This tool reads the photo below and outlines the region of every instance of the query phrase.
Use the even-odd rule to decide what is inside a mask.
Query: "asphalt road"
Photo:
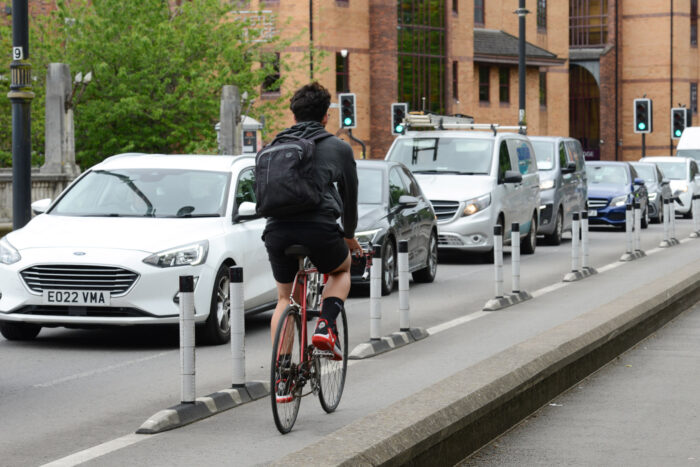
[[[697,388],[700,363],[700,304],[698,304],[603,368],[548,404],[508,433],[463,462],[459,466],[624,466],[691,466],[700,464],[700,392]]]
[[[150,415],[179,402],[179,355],[176,329],[146,328],[91,330],[45,329],[34,342],[19,343],[0,340],[0,457],[2,465],[41,465],[87,449],[91,465],[145,464],[154,465],[249,465],[267,462],[310,443],[356,419],[411,394],[482,359],[586,311],[673,268],[700,259],[700,249],[689,242],[631,263],[616,263],[625,248],[624,233],[601,228],[591,232],[591,263],[598,268],[614,263],[620,267],[563,288],[560,281],[570,268],[570,241],[556,247],[538,247],[536,255],[522,257],[522,288],[537,295],[529,309],[541,308],[541,312],[521,312],[516,308],[506,312],[483,313],[479,311],[492,295],[493,266],[458,257],[442,258],[435,284],[418,284],[411,287],[411,326],[428,328],[433,335],[423,341],[373,359],[351,362],[345,396],[337,413],[326,416],[314,399],[304,399],[295,430],[288,436],[279,436],[272,422],[268,399],[250,403],[190,426],[155,436],[132,434]],[[197,395],[207,395],[230,385],[230,362],[228,346],[197,348]],[[268,376],[269,346],[268,313],[246,320],[247,380],[265,380]],[[360,290],[347,302],[351,348],[369,338],[367,292]],[[398,330],[398,293],[382,299],[384,335]],[[642,233],[642,248],[653,252],[662,238],[662,226],[653,225]],[[693,222],[678,219],[678,238],[687,237]],[[510,261],[506,258],[506,278]]]

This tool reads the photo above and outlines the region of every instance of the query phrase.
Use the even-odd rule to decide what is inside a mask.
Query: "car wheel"
[[[655,223],[659,224],[663,223],[663,204],[662,204],[658,207],[657,211],[658,215],[657,216],[654,220]]]
[[[641,228],[643,229],[647,229],[649,224],[649,220],[648,209],[649,208],[645,209],[645,210],[641,220]]]
[[[227,343],[230,339],[230,290],[229,267],[227,264],[222,264],[218,271],[216,276],[212,293],[210,310],[209,315],[201,331],[201,337],[204,344],[209,345],[217,345]]]
[[[521,252],[524,254],[531,254],[535,253],[536,247],[536,232],[537,228],[536,219],[536,215],[533,214],[530,224],[529,230],[527,234],[521,241]]]
[[[34,339],[39,333],[41,329],[40,325],[25,323],[16,323],[4,322],[0,324],[0,333],[8,340],[14,340],[18,341]]]
[[[382,295],[389,295],[393,290],[396,276],[397,264],[397,259],[396,252],[393,240],[388,236],[382,247]]]
[[[557,212],[555,220],[555,226],[554,231],[550,234],[545,235],[545,238],[548,244],[556,246],[561,244],[562,235],[563,231],[563,213],[561,207]]]
[[[430,283],[434,281],[437,272],[438,254],[437,236],[435,232],[432,232],[429,239],[426,267],[420,270],[413,272],[412,277],[415,282]]]

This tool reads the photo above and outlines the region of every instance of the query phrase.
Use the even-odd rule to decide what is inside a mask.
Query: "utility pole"
[[[519,8],[515,12],[519,18],[519,38],[518,49],[519,59],[518,63],[519,77],[519,109],[518,124],[521,128],[521,132],[525,133],[522,129],[526,124],[526,114],[525,110],[526,106],[526,47],[526,27],[525,17],[529,12],[525,7],[525,0],[519,0]]]
[[[31,127],[31,103],[34,96],[32,89],[32,67],[29,62],[29,13],[28,0],[12,0],[12,62],[9,67],[12,78],[10,85],[10,91],[7,96],[12,104],[12,226],[14,230],[22,228],[31,219],[32,187],[32,152]]]

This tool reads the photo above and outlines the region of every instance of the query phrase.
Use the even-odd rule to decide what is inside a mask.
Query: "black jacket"
[[[357,207],[358,185],[356,166],[353,152],[349,144],[327,132],[320,122],[300,122],[291,127],[280,132],[277,136],[292,135],[307,139],[325,132],[328,136],[316,141],[316,147],[314,155],[316,176],[326,188],[318,209],[303,213],[298,213],[288,218],[268,218],[267,227],[275,227],[284,222],[306,222],[337,223],[337,218],[341,218],[344,238],[354,238],[355,230],[357,223]]]

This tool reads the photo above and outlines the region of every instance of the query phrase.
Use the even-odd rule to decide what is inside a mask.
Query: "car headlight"
[[[674,195],[677,195],[682,193],[686,193],[688,190],[688,186],[685,184],[681,185],[680,185],[678,189],[674,192]]]
[[[143,260],[144,263],[163,268],[181,266],[195,266],[204,263],[207,257],[209,245],[209,241],[205,240],[200,242],[170,249],[155,253],[149,256]]]
[[[5,237],[0,239],[0,263],[9,265],[17,262],[21,259],[21,255],[19,254],[18,250],[13,247]]]
[[[372,230],[368,230],[355,233],[355,237],[358,242],[367,244],[368,243],[373,243],[377,235],[382,229],[374,229]]]
[[[618,196],[613,198],[610,203],[611,206],[616,207],[624,206],[627,204],[628,196],[626,195],[621,195],[623,196]]]
[[[541,182],[540,187],[541,190],[546,190],[554,188],[554,184],[555,184],[554,180],[545,180]]]
[[[463,211],[463,216],[469,216],[483,210],[490,205],[491,201],[490,193],[476,198],[465,201],[465,207]]]
[[[659,195],[656,192],[648,194],[648,199],[651,201],[655,201],[657,199],[657,195]]]

